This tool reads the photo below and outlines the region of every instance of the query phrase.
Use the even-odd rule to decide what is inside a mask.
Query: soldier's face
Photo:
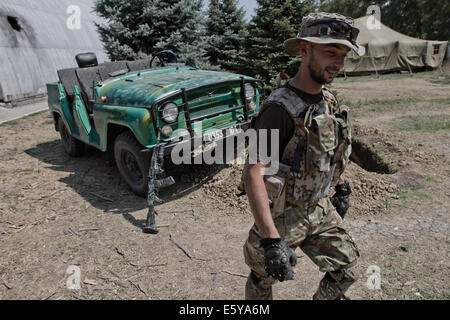
[[[308,69],[313,80],[320,84],[327,84],[332,82],[337,74],[344,66],[344,60],[347,54],[351,50],[347,47],[340,44],[311,44],[309,50],[308,59],[305,61],[308,65]]]

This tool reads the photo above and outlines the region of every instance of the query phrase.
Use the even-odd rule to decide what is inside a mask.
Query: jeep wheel
[[[70,156],[74,157],[78,157],[83,155],[85,151],[85,144],[72,136],[71,135],[63,121],[62,118],[59,118],[58,123],[58,127],[60,134],[62,143],[65,150]]]
[[[114,146],[114,155],[117,166],[122,177],[133,192],[137,195],[142,197],[146,197],[148,188],[148,171],[150,163],[150,152],[143,153],[140,151],[142,147],[131,132],[127,131],[122,133],[116,138]]]

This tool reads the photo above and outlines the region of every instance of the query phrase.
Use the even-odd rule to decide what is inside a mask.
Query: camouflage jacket
[[[327,197],[330,186],[336,185],[349,160],[351,149],[351,128],[348,116],[348,108],[339,105],[335,97],[328,89],[324,88],[323,93],[324,98],[316,105],[308,105],[294,92],[288,88],[282,87],[272,92],[266,101],[272,101],[282,105],[292,118],[295,124],[294,134],[288,143],[281,157],[280,168],[276,177],[283,182],[283,194],[271,194],[270,189],[280,190],[280,188],[272,188],[271,182],[278,180],[266,177],[266,185],[269,195],[269,199],[280,197],[281,203],[275,203],[274,211],[283,211],[286,205],[308,203],[315,204],[322,198]]]

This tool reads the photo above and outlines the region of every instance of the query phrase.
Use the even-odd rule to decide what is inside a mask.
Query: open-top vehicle
[[[161,154],[168,154],[172,148],[183,140],[176,133],[180,128],[188,131],[192,139],[196,135],[203,135],[206,141],[224,139],[249,126],[252,117],[257,114],[261,97],[260,81],[250,77],[231,73],[202,70],[177,63],[177,56],[170,51],[163,51],[148,59],[133,61],[118,61],[98,64],[95,55],[91,53],[80,54],[76,56],[79,68],[58,70],[59,82],[47,84],[49,109],[53,117],[56,130],[60,132],[62,142],[66,152],[72,156],[81,156],[87,144],[102,151],[113,150],[116,163],[122,177],[133,192],[141,196],[146,196],[149,189],[149,169],[152,151],[156,148],[162,150]]]

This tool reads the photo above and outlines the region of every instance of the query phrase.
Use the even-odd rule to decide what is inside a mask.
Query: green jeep
[[[148,59],[133,61],[119,61],[97,64],[97,59],[93,53],[78,54],[76,58],[79,68],[62,69],[58,71],[59,82],[47,84],[49,108],[54,120],[55,129],[60,132],[62,143],[67,153],[75,157],[82,155],[87,144],[103,151],[112,150],[121,175],[132,191],[139,196],[146,196],[148,191],[150,158],[155,147],[161,148],[166,156],[181,139],[175,132],[179,129],[186,129],[192,137],[200,132],[206,142],[225,138],[247,128],[252,118],[257,114],[263,90],[262,84],[259,80],[246,76],[231,73],[200,70],[177,62],[177,57],[172,51],[163,51]]]

